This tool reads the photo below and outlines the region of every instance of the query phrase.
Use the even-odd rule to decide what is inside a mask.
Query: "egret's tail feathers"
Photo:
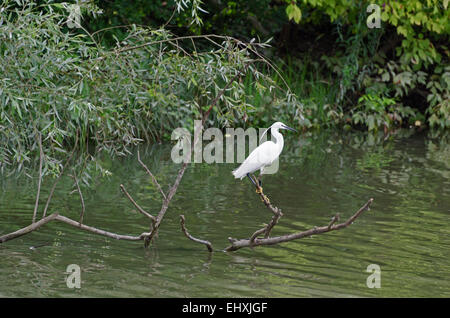
[[[236,179],[243,179],[246,175],[246,173],[242,171],[242,165],[236,169],[232,171],[232,173]]]

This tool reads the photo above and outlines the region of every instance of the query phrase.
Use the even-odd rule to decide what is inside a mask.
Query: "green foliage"
[[[388,129],[396,124],[401,125],[405,118],[414,118],[416,115],[412,108],[399,104],[395,99],[372,94],[369,93],[359,98],[357,107],[352,110],[352,120],[354,124],[366,124],[369,131],[373,130],[377,130],[382,127]]]
[[[16,167],[20,170],[32,164],[39,151],[38,136],[42,135],[44,158],[44,174],[58,174],[68,151],[73,148],[78,134],[80,155],[77,164],[81,170],[88,171],[86,165],[95,165],[95,170],[108,175],[94,160],[94,156],[106,152],[112,155],[128,155],[130,147],[144,140],[153,141],[170,138],[171,131],[178,126],[193,129],[193,120],[201,117],[209,108],[216,96],[221,95],[211,114],[209,123],[222,127],[239,122],[254,109],[252,102],[253,97],[246,92],[243,82],[238,79],[247,71],[248,79],[256,89],[255,93],[259,94],[264,90],[270,91],[274,107],[298,104],[294,95],[287,93],[268,76],[261,72],[258,63],[269,64],[258,55],[258,50],[267,46],[264,42],[247,44],[230,37],[219,36],[197,37],[176,37],[166,30],[131,26],[122,40],[117,40],[113,48],[103,47],[97,39],[107,30],[91,34],[84,29],[74,30],[66,27],[67,11],[58,4],[47,3],[38,8],[32,3],[25,3],[22,8],[5,5],[0,12],[0,72],[4,75],[0,81],[0,161],[2,170],[8,167]],[[195,42],[199,40],[209,41],[215,48],[207,50],[197,50]],[[227,90],[220,94],[227,84]]]
[[[69,28],[66,22],[72,5],[58,1],[17,1],[3,1],[0,10],[0,121],[0,168],[29,166],[39,150],[37,138],[41,133],[44,149],[44,173],[57,174],[67,153],[73,147],[78,133],[80,152],[84,155],[78,165],[84,168],[93,164],[100,174],[108,173],[95,163],[93,154],[104,152],[126,156],[130,147],[144,140],[157,141],[169,138],[172,127],[191,126],[193,118],[199,118],[209,107],[212,101],[231,79],[235,78],[215,106],[209,124],[225,126],[243,122],[263,126],[276,119],[310,128],[352,124],[373,131],[414,124],[447,130],[450,126],[449,93],[450,72],[448,42],[448,1],[374,1],[381,6],[382,29],[367,28],[367,6],[373,1],[316,0],[294,1],[277,0],[223,1],[178,0],[160,1],[81,1],[82,25],[78,28]],[[296,38],[300,31],[306,33],[312,43],[323,41],[326,46],[318,53]],[[269,63],[262,54],[280,53],[282,48],[287,55],[285,62]],[[270,50],[267,42],[257,43],[250,39],[258,37],[273,38],[280,51]],[[211,32],[232,35],[249,40],[250,44],[229,36],[210,36],[200,35]],[[173,28],[182,35],[176,36],[166,28]]]
[[[307,0],[299,4],[295,1],[288,4],[288,16],[291,20],[294,5],[299,7],[306,17],[301,23],[320,23],[321,16],[327,15],[332,23],[336,24],[342,48],[330,56],[322,56],[329,69],[339,77],[339,92],[336,97],[337,102],[344,102],[345,97],[348,101],[354,123],[365,124],[371,130],[382,124],[388,126],[395,123],[402,124],[402,120],[388,120],[387,114],[396,114],[389,111],[384,103],[393,98],[400,104],[410,103],[413,95],[419,95],[428,105],[425,112],[428,116],[428,123],[433,127],[449,128],[448,122],[448,101],[449,97],[448,74],[449,63],[448,38],[450,31],[448,1],[429,0],[425,2],[417,0],[410,1],[335,1]],[[366,25],[366,8],[372,3],[379,4],[383,29],[369,29]],[[384,110],[376,113],[387,115],[378,117],[371,113],[361,114],[366,110],[371,111],[373,107],[365,107],[374,102]],[[397,114],[400,117],[414,117],[409,107]],[[372,91],[369,95],[365,95],[356,102],[356,97],[366,90]],[[352,103],[357,104],[356,109],[352,109]],[[420,104],[414,108],[423,108]],[[361,106],[362,101],[365,106]]]
[[[133,22],[160,25],[169,20],[168,25],[176,27],[182,32],[201,34],[215,33],[232,35],[239,38],[250,39],[254,37],[275,38],[274,46],[288,56],[302,60],[313,56],[315,62],[326,63],[327,69],[321,69],[321,78],[313,82],[319,86],[317,91],[323,90],[322,81],[330,82],[329,91],[324,95],[334,94],[329,103],[313,106],[317,96],[303,96],[303,103],[311,105],[310,112],[320,117],[306,117],[320,125],[330,125],[345,122],[360,98],[368,90],[382,98],[395,98],[398,103],[420,111],[430,126],[448,128],[444,115],[448,89],[442,70],[449,66],[448,35],[450,31],[448,1],[430,0],[425,2],[417,0],[412,1],[400,0],[395,1],[343,0],[328,1],[322,0],[278,0],[274,1],[262,0],[237,1],[232,0],[200,2],[179,0],[175,1],[135,2],[133,12],[141,12],[138,18],[134,13],[129,16],[126,10],[132,10],[128,2],[100,3],[105,9],[114,8],[122,18],[119,24],[128,24],[124,17]],[[298,32],[304,32],[316,39],[327,38],[325,53],[311,51],[306,43],[298,42]],[[367,20],[370,14],[367,9],[370,4],[376,4],[380,7],[381,29],[367,27]],[[184,10],[170,19],[171,13],[181,6]],[[208,12],[193,10],[198,6]],[[291,82],[303,82],[300,77]],[[328,81],[331,72],[334,78]],[[275,52],[265,51],[269,55]],[[257,110],[261,115],[264,110]],[[314,126],[313,122],[305,124]]]
[[[289,20],[293,20],[296,22],[294,23],[299,23],[301,19],[302,15],[302,13],[299,7],[296,5],[296,1],[289,1],[289,3],[286,8],[286,13],[289,19]]]

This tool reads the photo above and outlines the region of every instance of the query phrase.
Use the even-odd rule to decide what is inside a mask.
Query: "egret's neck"
[[[275,143],[277,146],[280,152],[281,152],[282,148],[283,150],[284,142],[283,135],[280,133],[278,129],[271,129],[271,134],[273,139],[275,139]]]

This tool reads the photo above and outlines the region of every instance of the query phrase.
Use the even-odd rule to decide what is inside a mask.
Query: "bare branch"
[[[331,220],[328,226],[329,230],[330,229],[332,225],[338,221],[339,221],[340,217],[340,215],[338,212]]]
[[[179,171],[176,179],[173,186],[171,187],[166,199],[163,201],[161,209],[157,215],[155,224],[153,225],[153,229],[150,236],[146,238],[145,245],[145,247],[148,247],[151,242],[153,238],[156,234],[158,230],[164,216],[167,210],[171,200],[175,194],[183,176],[188,164],[186,161],[182,166]]]
[[[266,232],[267,226],[263,228],[258,230],[251,236],[249,240],[250,242],[250,246],[252,246],[255,240],[259,235],[264,233]]]
[[[156,218],[141,208],[135,201],[127,191],[124,187],[123,184],[120,184],[120,188],[130,201],[137,209],[138,211],[144,215],[152,220],[152,222],[156,222]]]
[[[57,220],[67,224],[81,229],[92,233],[100,235],[119,240],[123,240],[136,241],[143,240],[150,233],[142,233],[140,236],[122,235],[118,234],[95,228],[95,227],[85,225],[66,217],[62,216],[63,215],[59,215],[54,218]]]
[[[145,164],[141,161],[140,157],[140,153],[138,149],[137,156],[138,154],[138,161],[143,167],[152,179],[152,181],[154,184],[158,189],[162,195],[165,201],[167,199],[165,194],[161,187],[154,176]]]
[[[55,219],[58,215],[57,212],[46,217],[23,228],[11,233],[0,236],[0,243],[2,243],[29,233],[36,230],[42,226],[43,225]]]
[[[254,184],[255,184],[256,191],[259,195],[261,199],[261,200],[270,211],[275,215],[281,214],[280,217],[282,216],[281,211],[281,210],[276,207],[274,207],[271,203],[269,199],[265,194],[264,196],[263,190],[259,185],[258,187],[259,182],[254,176],[249,177],[252,179]]]
[[[42,171],[43,157],[42,140],[42,136],[40,132],[38,134],[38,140],[40,153],[39,168],[39,172],[38,187],[36,197],[35,205],[33,214],[32,223],[35,223],[36,219],[37,212],[39,204],[39,200],[41,184],[42,180]]]
[[[119,240],[139,241],[144,239],[151,233],[143,233],[138,236],[122,235],[102,230],[91,226],[87,226],[71,219],[58,214],[59,213],[54,213],[34,223],[33,223],[28,226],[11,233],[1,236],[0,237],[0,244],[10,240],[29,233],[35,231],[43,225],[53,220],[56,220],[75,227],[92,233],[100,235]]]
[[[213,248],[211,243],[209,241],[205,240],[198,239],[192,236],[187,230],[185,226],[185,219],[184,215],[180,215],[180,220],[181,228],[186,237],[191,240],[198,243],[203,244],[205,245],[210,253],[213,252]]]
[[[331,224],[331,226],[315,227],[312,229],[305,231],[281,236],[266,238],[256,238],[252,241],[249,239],[238,240],[230,241],[231,245],[226,248],[225,251],[234,251],[245,247],[249,247],[265,245],[272,245],[287,242],[294,240],[303,238],[318,234],[322,234],[328,232],[345,228],[350,225],[365,211],[369,209],[372,202],[374,201],[372,197],[367,203],[363,205],[360,209],[345,222],[335,225]]]
[[[270,202],[266,195],[264,195],[263,190],[260,186],[256,185],[259,184],[255,182],[257,192],[260,196],[262,201],[271,212],[274,213],[270,222],[263,228],[256,231],[250,238],[250,246],[253,246],[254,242],[257,238],[259,235],[264,233],[264,237],[267,238],[270,236],[270,233],[273,228],[278,222],[282,215],[281,209],[278,208],[273,206]]]
[[[274,216],[272,216],[272,218],[268,225],[266,227],[265,234],[265,238],[268,238],[272,229],[276,225],[283,214],[282,215],[281,209],[275,208],[276,212]]]
[[[73,177],[75,181],[77,189],[78,192],[80,197],[81,205],[80,222],[79,220],[80,226],[83,222],[83,221],[85,210],[85,205],[82,193],[79,185],[78,180],[74,173]]]

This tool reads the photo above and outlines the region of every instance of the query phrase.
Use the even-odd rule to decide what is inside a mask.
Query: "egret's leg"
[[[259,187],[262,187],[262,175],[261,173],[258,177],[257,182],[258,180]]]
[[[262,186],[262,178],[264,171],[264,166],[260,168],[260,173],[258,177],[258,183],[261,188]]]
[[[247,176],[250,180],[255,186],[256,187],[258,187],[254,180],[253,179],[250,175],[251,174],[247,173]]]

